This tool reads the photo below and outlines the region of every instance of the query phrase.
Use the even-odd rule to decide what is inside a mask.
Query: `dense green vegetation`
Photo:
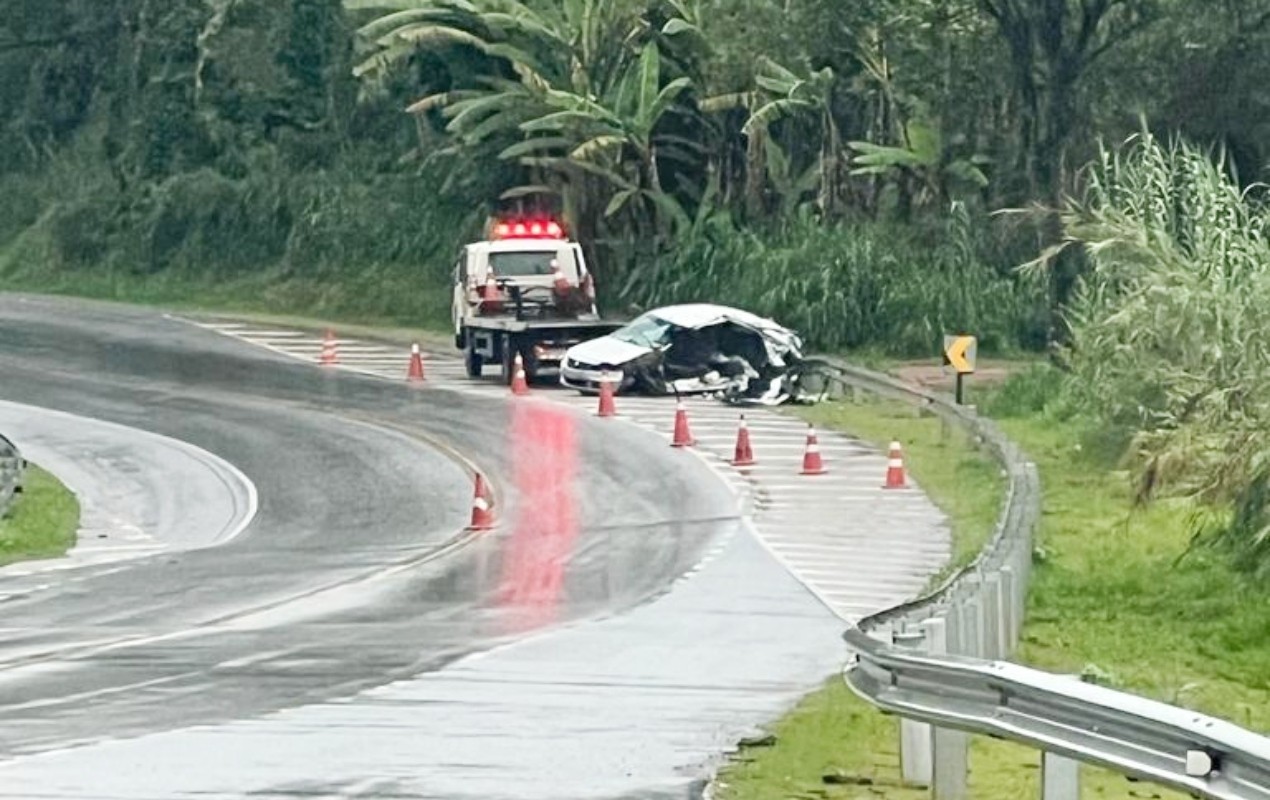
[[[79,505],[73,494],[52,475],[32,465],[24,477],[24,490],[0,520],[0,565],[22,560],[48,558],[64,555],[74,543],[79,523]]]
[[[608,306],[624,311],[653,303],[707,297],[791,317],[818,347],[876,344],[896,352],[931,353],[944,329],[976,329],[998,347],[1043,347],[1085,261],[1066,255],[1048,283],[1023,279],[1012,270],[1056,238],[1054,215],[992,217],[993,210],[1053,202],[1078,183],[1074,168],[1097,155],[1097,137],[1119,142],[1145,114],[1155,129],[1225,144],[1246,182],[1265,175],[1266,92],[1267,0],[949,0],[883,0],[846,4],[814,0],[68,0],[0,0],[0,272],[14,285],[129,297],[210,293],[261,307],[433,322],[446,306],[434,297],[457,243],[478,233],[488,212],[511,208],[556,210],[593,252]]]

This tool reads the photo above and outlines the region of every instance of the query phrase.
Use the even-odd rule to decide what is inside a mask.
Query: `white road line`
[[[283,340],[293,340],[310,335],[303,332],[282,330],[243,330],[239,329],[234,331],[235,335],[255,340],[268,340],[272,339]]]
[[[201,675],[200,671],[186,673],[140,682],[84,692],[76,694],[48,698],[16,704],[6,705],[6,713],[17,711],[45,708],[71,704],[79,704],[99,698],[150,688]]]

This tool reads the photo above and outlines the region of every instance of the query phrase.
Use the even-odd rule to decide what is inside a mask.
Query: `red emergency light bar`
[[[505,221],[495,224],[493,228],[493,239],[519,238],[548,239],[565,239],[565,234],[561,225],[553,220],[521,220],[519,221]]]

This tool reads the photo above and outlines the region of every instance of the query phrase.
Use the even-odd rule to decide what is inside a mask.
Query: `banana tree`
[[[945,143],[937,128],[914,118],[905,125],[905,143],[899,147],[852,140],[849,144],[856,154],[851,162],[854,167],[851,172],[852,176],[871,175],[891,177],[899,182],[902,214],[907,212],[912,196],[908,183],[912,180],[918,184],[916,199],[919,205],[936,199],[942,202],[985,188],[989,181],[983,169],[991,160],[984,156],[955,157]]]
[[[682,101],[694,84],[685,76],[662,83],[660,51],[656,44],[648,44],[607,96],[595,99],[572,92],[552,90],[545,93],[546,113],[519,125],[527,139],[507,148],[499,155],[530,166],[549,170],[557,174],[565,194],[575,206],[594,200],[596,193],[606,198],[602,214],[605,219],[626,219],[627,228],[660,240],[689,225],[688,217],[676,198],[663,187],[663,173],[674,168],[672,162],[694,164],[702,157],[698,143],[664,131],[662,124],[671,113],[692,113]]]
[[[357,31],[365,56],[355,69],[357,76],[375,78],[412,60],[420,50],[435,50],[456,45],[469,47],[505,63],[525,85],[569,87],[585,93],[621,72],[628,58],[624,44],[641,32],[640,19],[628,4],[597,0],[565,0],[555,3],[514,0],[344,0],[348,10],[374,10],[385,12]]]
[[[819,146],[817,168],[819,189],[817,203],[823,215],[829,217],[836,214],[843,160],[839,130],[832,109],[832,96],[835,80],[833,69],[826,67],[802,76],[766,57],[761,57],[754,80],[765,99],[753,112],[741,131],[753,140],[757,135],[769,139],[772,126],[781,120],[813,120],[818,130]]]
[[[361,38],[370,52],[357,69],[370,80],[410,59],[420,48],[465,46],[477,50],[505,67],[501,74],[485,75],[457,89],[427,95],[410,106],[412,113],[440,112],[447,121],[446,131],[467,148],[493,145],[502,159],[526,167],[521,183],[506,188],[504,199],[545,193],[558,195],[576,229],[589,234],[603,218],[634,217],[641,206],[653,214],[656,230],[664,233],[678,224],[683,212],[661,185],[660,161],[686,157],[692,145],[656,129],[668,111],[677,110],[693,81],[683,74],[663,83],[663,52],[673,55],[678,73],[704,48],[694,0],[665,0],[649,5],[603,0],[524,1],[520,0],[345,0],[349,8],[376,8],[390,12],[362,27]],[[650,23],[654,10],[660,26]]]

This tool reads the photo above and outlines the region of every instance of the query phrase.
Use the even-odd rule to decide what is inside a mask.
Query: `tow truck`
[[[503,381],[511,383],[516,356],[520,355],[527,379],[559,372],[567,348],[614,331],[622,324],[601,319],[596,306],[595,283],[579,244],[570,240],[558,220],[524,218],[493,220],[487,224],[487,239],[463,246],[454,268],[452,314],[456,348],[463,350],[467,376],[479,379],[486,364],[499,364]]]

